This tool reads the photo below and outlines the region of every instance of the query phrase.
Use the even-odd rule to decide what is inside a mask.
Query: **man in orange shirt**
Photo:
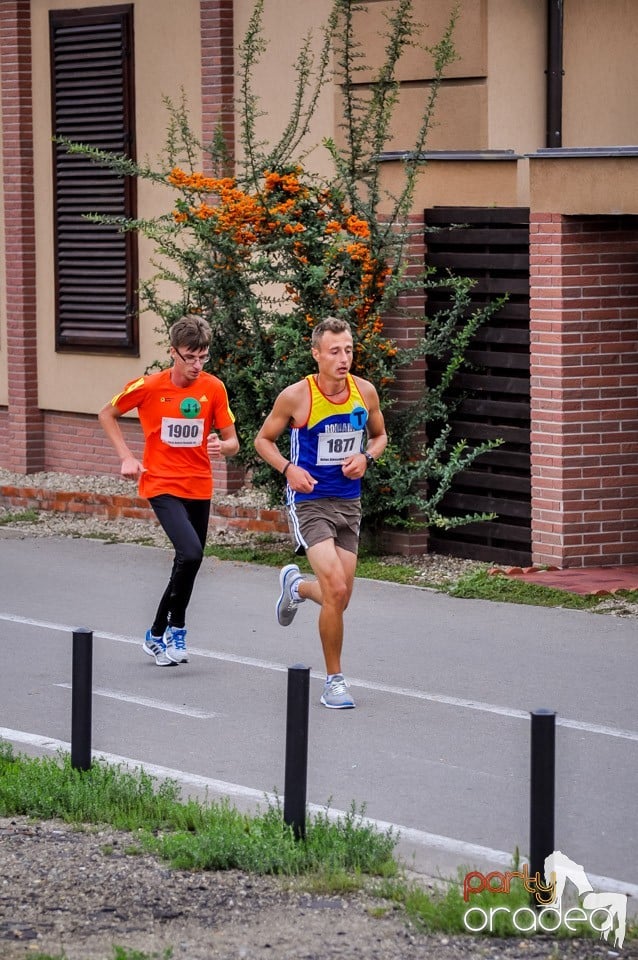
[[[169,332],[172,367],[131,381],[98,413],[98,419],[121,460],[121,476],[138,480],[140,495],[147,498],[175,550],[171,575],[143,645],[144,652],[153,657],[159,667],[187,662],[185,617],[196,577],[202,561],[207,534],[213,485],[211,457],[233,457],[240,447],[224,384],[216,377],[204,371],[211,335],[210,326],[198,316],[185,316],[172,325]],[[141,464],[127,446],[118,421],[120,415],[136,408],[146,441]]]

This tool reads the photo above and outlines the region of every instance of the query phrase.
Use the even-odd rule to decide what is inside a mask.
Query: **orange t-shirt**
[[[112,398],[111,403],[121,414],[137,408],[145,439],[143,462],[145,470],[139,481],[139,494],[147,499],[160,494],[169,494],[190,499],[210,499],[213,491],[212,469],[206,443],[212,429],[220,430],[233,424],[235,419],[230,408],[225,386],[218,378],[203,371],[193,383],[185,387],[177,387],[172,382],[170,368],[162,371],[130,381],[121,392]]]

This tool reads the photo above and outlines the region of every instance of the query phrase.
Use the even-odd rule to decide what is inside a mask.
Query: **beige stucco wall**
[[[487,147],[487,90],[485,81],[487,64],[486,0],[461,0],[459,16],[452,33],[457,58],[445,68],[443,83],[439,90],[425,148],[429,150],[479,150]],[[405,49],[397,65],[396,76],[402,85],[391,125],[391,135],[386,145],[387,151],[408,151],[413,149],[431,91],[431,81],[435,74],[433,57],[428,49],[440,42],[449,27],[454,4],[451,0],[414,0],[415,45]],[[355,32],[361,43],[362,62],[357,65],[356,82],[371,83],[384,60],[387,26],[386,17],[394,6],[391,0],[379,0],[353,16]],[[339,139],[338,129],[334,135]]]
[[[263,36],[268,38],[266,49],[252,72],[252,92],[259,97],[258,111],[264,113],[255,120],[255,139],[272,146],[277,143],[288,121],[295,91],[296,75],[294,65],[306,37],[311,36],[311,48],[317,58],[323,41],[322,28],[327,21],[331,7],[331,0],[315,0],[311,3],[303,3],[296,0],[266,0],[263,15]],[[328,175],[332,169],[329,154],[322,145],[322,139],[334,133],[334,99],[332,85],[326,84],[316,104],[309,131],[298,157],[306,150],[310,151],[304,161],[306,167],[320,175]],[[238,0],[235,4],[235,47],[239,46],[245,36],[254,6],[254,0]],[[237,141],[237,156],[243,156],[239,135]],[[240,89],[237,83],[236,94],[239,98]]]
[[[148,312],[140,317],[140,359],[56,353],[54,324],[52,188],[51,111],[49,61],[49,9],[77,8],[75,0],[33,0],[33,83],[38,94],[34,99],[37,292],[39,384],[39,404],[43,409],[95,413],[125,382],[138,374],[161,351],[157,344],[156,322]],[[200,26],[198,0],[180,0],[178,13],[174,0],[136,0],[134,8],[136,129],[138,159],[155,159],[164,147],[167,116],[161,99],[165,95],[178,101],[181,87],[186,91],[194,130],[199,133],[201,126]],[[170,190],[162,190],[143,182],[138,185],[138,215],[152,216],[171,208],[173,196]],[[148,262],[151,249],[147,241],[140,238],[140,278],[153,272]],[[109,5],[103,0],[84,0],[82,7]]]
[[[487,128],[486,148],[500,150],[511,149],[519,153],[533,151],[545,144],[546,52],[546,4],[537,0],[489,0],[487,26],[488,41]]]
[[[638,112],[636,108],[636,92],[638,85],[638,3],[634,0],[579,0],[564,4],[565,46],[564,51],[563,106],[563,146],[638,145]]]
[[[473,151],[485,149],[487,134],[486,86],[483,82],[462,84],[441,85],[437,93],[434,110],[424,149],[429,151],[454,150]],[[400,91],[388,139],[384,147],[385,152],[408,152],[414,149],[420,126],[425,118],[426,106],[431,95],[431,88],[427,81],[407,85]],[[336,129],[333,137],[339,146],[344,144],[343,130]],[[341,108],[341,99],[339,93],[335,97],[335,112]]]
[[[466,206],[511,206],[526,205],[527,193],[525,183],[521,186],[518,175],[519,165],[514,159],[510,161],[492,160],[479,161],[471,160],[446,161],[428,160],[417,183],[414,196],[414,209],[418,212],[428,207],[437,205]],[[394,161],[384,163],[382,171],[382,187],[391,194],[399,192],[403,180],[402,163]]]
[[[486,52],[486,18],[487,0],[461,0],[461,13],[454,32],[454,41],[459,57],[446,71],[447,80],[440,92],[432,129],[427,143],[428,149],[482,149],[487,145]],[[273,144],[285,125],[294,88],[294,61],[305,34],[312,32],[315,51],[320,47],[322,25],[327,21],[331,5],[330,0],[317,0],[312,4],[279,1],[266,3],[263,16],[264,34],[269,38],[266,51],[254,72],[254,89],[260,97],[260,107],[267,113],[256,122],[257,138]],[[397,77],[403,84],[387,150],[408,150],[412,148],[427,98],[433,73],[432,56],[422,48],[440,41],[449,22],[454,0],[416,0],[414,7],[415,22],[420,24],[419,46],[406,49],[398,65]],[[372,0],[364,12],[354,13],[354,30],[361,43],[362,60],[355,78],[362,84],[369,82],[384,59],[384,31],[388,30],[385,16],[393,7],[391,0]],[[319,100],[307,144],[318,145],[306,163],[320,174],[329,174],[332,169],[329,155],[320,145],[322,137],[329,136],[340,142],[342,135],[336,122],[342,99],[327,86]],[[244,36],[253,7],[253,0],[238,0],[235,15],[235,33],[237,43]]]
[[[530,188],[532,209],[541,212],[559,212],[565,214],[593,215],[602,213],[617,214],[638,214],[638,157],[566,158],[557,159],[531,159],[530,164]]]
[[[457,59],[446,68],[434,115],[434,123],[425,148],[431,150],[513,150],[522,154],[544,145],[546,66],[546,6],[536,0],[460,0],[453,38]],[[432,57],[419,46],[406,50],[396,73],[403,86],[393,126],[393,135],[388,147],[393,150],[410,150],[429,90],[428,82],[433,74]],[[384,15],[393,5],[385,0],[378,0],[355,18],[369,63],[381,63],[383,56]],[[454,4],[447,0],[415,0],[415,18],[423,24],[421,43],[430,46],[440,40],[446,30]],[[363,70],[357,77],[361,80],[372,80],[373,70]]]
[[[446,69],[445,76],[450,79],[460,79],[484,77],[487,70],[487,44],[486,22],[487,0],[461,0],[458,4],[452,0],[414,0],[413,8],[415,25],[418,29],[414,36],[415,45],[405,49],[397,68],[397,78],[403,83],[432,78],[434,74],[433,56],[424,48],[433,46],[439,42],[448,28],[454,8],[458,6],[459,12],[453,34],[453,41],[458,58]],[[373,79],[376,67],[384,60],[385,34],[388,30],[386,17],[396,5],[392,0],[374,0],[366,5],[366,10],[354,14],[355,31],[362,42],[362,51],[370,68],[361,70],[356,77],[361,82],[368,82]]]

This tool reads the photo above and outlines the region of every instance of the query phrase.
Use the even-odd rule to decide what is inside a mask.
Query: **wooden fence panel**
[[[505,564],[528,565],[531,561],[530,409],[529,342],[529,211],[525,208],[434,207],[425,211],[427,265],[476,280],[470,299],[475,307],[507,293],[508,301],[476,334],[468,352],[470,368],[459,375],[453,388],[457,397],[464,397],[452,416],[452,440],[466,439],[472,446],[489,439],[503,439],[506,443],[476,460],[469,469],[459,474],[443,502],[442,512],[451,517],[477,512],[494,512],[495,520],[465,525],[448,530],[431,529],[429,540],[432,551]],[[431,315],[445,307],[447,294],[444,289],[429,291],[426,314]],[[429,385],[436,383],[442,367],[431,359],[425,379]]]

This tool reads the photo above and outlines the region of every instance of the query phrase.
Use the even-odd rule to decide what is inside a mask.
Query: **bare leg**
[[[308,560],[317,578],[316,581],[303,581],[299,586],[299,595],[305,599],[310,599],[321,606],[319,617],[319,632],[323,650],[327,673],[332,674],[341,673],[341,655],[343,643],[343,614],[348,605],[352,592],[357,560],[356,555],[335,545],[334,540],[326,540],[307,549]]]

